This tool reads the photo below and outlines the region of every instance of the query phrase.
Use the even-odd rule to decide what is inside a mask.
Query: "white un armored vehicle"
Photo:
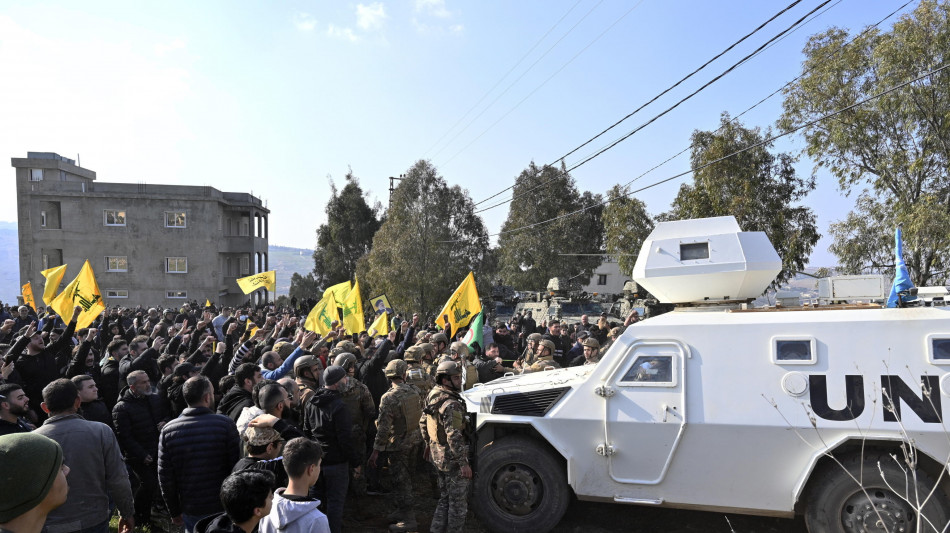
[[[782,267],[778,256],[763,232],[742,232],[732,217],[660,223],[643,245],[632,277],[663,302],[678,304],[676,310],[630,326],[596,365],[504,377],[464,393],[477,430],[477,472],[474,493],[480,520],[494,531],[548,531],[559,522],[573,494],[583,500],[789,517],[802,513],[811,533],[873,531],[944,531],[950,519],[946,465],[950,459],[950,429],[945,425],[942,404],[950,393],[950,310],[935,296],[926,307],[882,308],[880,303],[753,309],[747,303],[761,294]]]

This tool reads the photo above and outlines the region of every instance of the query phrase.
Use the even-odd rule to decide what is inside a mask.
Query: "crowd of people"
[[[149,525],[152,531],[160,531],[152,511],[164,513],[189,532],[248,531],[342,531],[344,508],[368,496],[389,496],[393,511],[386,517],[391,531],[416,531],[413,483],[437,483],[439,499],[432,514],[430,531],[460,531],[465,521],[472,476],[472,428],[460,391],[505,375],[597,363],[602,353],[637,317],[634,311],[622,325],[610,324],[604,315],[594,325],[584,316],[579,324],[565,325],[553,318],[536,322],[530,313],[484,327],[482,345],[460,342],[465,331],[438,330],[431,318],[394,316],[389,334],[347,333],[336,322],[323,337],[303,327],[308,310],[295,304],[284,308],[262,305],[233,308],[187,304],[179,309],[111,307],[87,327],[77,329],[75,320],[66,323],[51,310],[0,306],[0,431],[0,531],[62,533],[108,531],[110,519],[118,513],[120,533]]]

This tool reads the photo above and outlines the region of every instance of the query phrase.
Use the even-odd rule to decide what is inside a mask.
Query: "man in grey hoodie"
[[[304,437],[289,440],[284,447],[282,462],[289,478],[288,486],[277,490],[274,495],[272,508],[268,516],[264,517],[259,524],[259,533],[330,533],[329,523],[326,515],[317,509],[321,501],[308,496],[310,488],[315,484],[319,476],[323,452],[320,445]]]

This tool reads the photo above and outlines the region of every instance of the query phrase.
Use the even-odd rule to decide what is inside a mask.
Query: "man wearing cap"
[[[599,356],[603,356],[609,349],[612,345],[623,332],[623,328],[619,327],[613,327],[609,332],[609,338],[608,342],[601,347],[599,351]]]
[[[324,452],[322,468],[324,483],[320,490],[323,501],[327,502],[327,514],[332,533],[339,533],[342,529],[343,509],[349,481],[349,467],[353,466],[358,476],[361,471],[361,453],[352,444],[352,422],[343,402],[339,389],[345,386],[348,379],[347,373],[341,366],[331,365],[325,370],[323,375],[325,386],[315,393],[305,407],[304,425],[303,429],[306,436],[319,442]]]
[[[288,483],[288,477],[280,459],[284,444],[286,440],[274,427],[253,427],[249,426],[243,436],[248,455],[237,462],[232,470],[232,474],[247,469],[265,470],[273,473],[275,480],[275,487],[286,487]]]
[[[0,462],[3,466],[3,477],[4,483],[0,484],[0,530],[18,533],[41,533],[48,514],[66,502],[69,489],[66,478],[70,468],[63,462],[63,452],[59,444],[45,436],[33,432],[0,436]]]
[[[78,414],[81,399],[79,390],[71,380],[62,378],[52,382],[43,389],[43,401],[41,406],[50,417],[34,432],[50,438],[60,444],[66,462],[71,465],[73,483],[65,504],[50,513],[47,518],[46,527],[48,532],[64,533],[77,531],[104,533],[108,532],[110,502],[115,502],[120,514],[120,528],[131,528],[135,526],[133,497],[127,471],[122,459],[117,439],[109,427],[101,423],[88,421]]]

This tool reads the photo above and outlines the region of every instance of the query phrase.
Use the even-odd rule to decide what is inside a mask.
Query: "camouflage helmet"
[[[387,364],[384,370],[384,373],[387,378],[402,378],[404,377],[408,367],[407,363],[403,360],[399,359],[394,359]]]
[[[450,352],[459,354],[463,358],[467,358],[470,352],[469,348],[465,343],[456,341],[452,343],[450,348]]]
[[[421,346],[411,346],[405,350],[404,359],[407,363],[408,362],[416,363],[421,361],[423,357],[423,350]]]
[[[448,338],[444,333],[440,332],[433,335],[430,339],[431,342],[434,346],[440,342],[448,345]]]
[[[436,372],[437,377],[441,375],[449,376],[460,375],[462,371],[458,363],[451,361],[442,361],[438,366]]]
[[[582,342],[583,346],[588,347],[595,348],[600,348],[600,344],[598,340],[596,338],[592,337],[588,337]]]
[[[349,353],[353,354],[357,352],[357,348],[355,344],[351,341],[347,340],[340,343],[338,345],[343,351]]]
[[[340,347],[334,347],[334,348],[330,350],[329,354],[331,362],[334,358],[335,358],[341,354],[346,352]]]
[[[432,354],[435,350],[435,348],[434,344],[427,342],[426,343],[422,343],[417,346],[422,349],[424,355],[428,354]]]
[[[622,328],[618,327],[615,327],[610,330],[609,335],[612,337],[619,337],[622,333]]]
[[[295,375],[299,377],[302,371],[301,367],[309,369],[318,364],[322,368],[322,361],[317,357],[308,354],[308,355],[299,356],[294,362],[294,366],[293,367]]]
[[[553,355],[556,349],[555,345],[552,340],[545,339],[540,341],[540,348],[546,348],[548,349],[550,354]]]
[[[533,333],[529,335],[528,334],[527,341],[530,342],[532,341],[537,342],[541,341],[542,337],[543,336],[539,333]]]
[[[333,361],[333,365],[341,367],[348,371],[350,368],[356,364],[357,360],[355,355],[348,352],[344,352],[336,356],[336,357]]]

